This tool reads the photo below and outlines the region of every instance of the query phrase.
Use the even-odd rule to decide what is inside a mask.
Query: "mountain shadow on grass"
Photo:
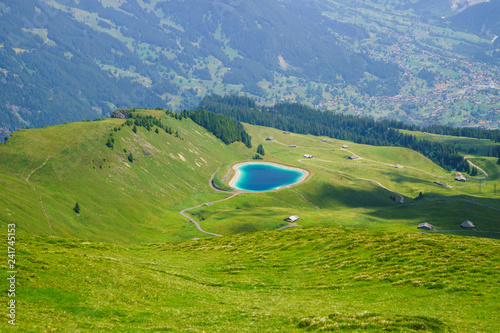
[[[338,313],[332,314],[326,317],[311,317],[303,318],[297,322],[297,327],[309,331],[327,331],[366,332],[379,332],[383,331],[402,332],[443,332],[446,326],[444,323],[437,319],[431,317],[421,316],[387,315],[365,312],[360,314],[342,314]]]
[[[338,183],[334,185],[326,182],[319,182],[319,184],[314,184],[313,190],[305,189],[301,191],[309,201],[322,208],[331,208],[341,206],[353,208],[360,207],[383,207],[392,204],[392,201],[388,198],[395,194],[384,189],[369,181],[353,180],[346,179],[345,182],[351,182],[354,184],[348,185],[339,185]],[[365,186],[369,185],[364,189],[359,186]]]

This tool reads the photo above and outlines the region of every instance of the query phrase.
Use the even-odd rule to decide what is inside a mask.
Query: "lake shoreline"
[[[263,192],[267,192],[279,190],[288,187],[297,185],[307,181],[310,175],[310,172],[304,169],[297,167],[290,166],[273,162],[267,162],[247,161],[245,162],[239,162],[230,166],[230,168],[234,173],[228,183],[229,186],[239,191],[252,192],[250,193],[257,192],[255,193]],[[300,172],[303,175],[297,181],[292,184],[280,186],[269,190],[264,190],[260,191],[256,190],[247,190],[236,187],[235,185],[241,176],[242,172],[238,169],[241,167],[250,164],[261,164],[270,165],[279,168]]]

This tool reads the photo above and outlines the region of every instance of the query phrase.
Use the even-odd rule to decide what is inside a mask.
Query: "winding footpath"
[[[31,171],[27,177],[26,180],[29,184],[30,181],[29,180],[32,175],[38,170],[45,166],[48,161],[50,158],[49,156],[45,162],[44,162],[39,166]]]
[[[374,183],[386,190],[393,193],[399,197],[399,202],[404,204],[404,197],[399,193],[391,190],[386,187],[376,180],[357,177],[351,176],[357,179],[362,180],[369,181]],[[353,155],[357,155],[359,160],[363,160],[371,162],[377,165],[383,165],[391,167],[395,167],[395,164],[392,164],[369,159],[360,156],[349,150],[345,148],[339,148]],[[424,170],[420,169],[414,167],[401,165],[401,168],[411,169],[420,172],[424,173],[436,178],[444,178],[447,176],[442,176],[436,175]],[[341,174],[348,175],[340,171],[335,170],[307,162],[303,159],[297,160],[301,163],[325,169],[336,172]],[[483,173],[485,177],[477,177],[473,179],[482,179],[484,180],[483,184],[487,183],[485,182],[488,175],[485,171],[468,160],[468,163]],[[468,202],[481,205],[490,208],[497,210],[499,209],[491,206],[478,203],[464,199],[460,199]],[[330,148],[320,148],[314,147],[296,146],[302,148],[314,149],[319,150],[330,150]],[[321,162],[332,163],[337,163],[330,160],[326,160],[315,158],[313,159]],[[276,140],[273,141],[276,143],[284,146],[288,146],[287,145]],[[340,163],[345,164],[356,165],[351,163]],[[361,166],[368,166],[365,164],[358,164]],[[465,159],[471,158],[470,156],[466,156]],[[313,139],[305,138],[314,141],[317,141]],[[328,143],[322,142],[326,145]],[[473,186],[471,185],[464,185],[467,186]]]
[[[290,186],[287,187],[287,188],[294,192],[298,195],[306,202],[312,206],[317,210],[321,210],[320,209],[319,207],[315,205],[292,187]],[[277,228],[276,230],[278,230]]]
[[[489,208],[495,210],[500,211],[500,208],[484,204],[470,200],[466,199],[458,198],[448,198],[446,199],[426,199],[429,201],[437,201],[458,200],[473,204],[478,205]],[[465,158],[469,164],[477,169],[483,173],[484,177],[476,177],[472,179],[480,179],[484,180],[483,185],[486,183],[486,178],[489,176],[487,172],[467,159],[473,158],[473,156],[465,156]],[[399,196],[400,200],[400,203],[404,203],[404,197],[400,194],[389,189],[376,180],[354,177],[354,178],[362,180],[370,181],[375,183],[381,187]],[[306,164],[317,167],[336,172],[341,174],[348,175],[340,171],[306,162],[304,159],[297,160],[301,163]],[[432,176],[442,178],[446,176],[439,176],[417,168],[406,166],[401,165],[401,169],[402,168],[412,169]],[[394,167],[394,164],[377,161],[364,158],[358,155],[357,154],[359,160],[364,160],[380,164],[389,166]],[[330,163],[336,163],[330,160],[325,160],[314,158],[314,160]],[[345,148],[340,149],[348,152],[353,155],[356,155],[355,153]],[[464,186],[456,186],[459,187],[474,186],[472,185],[466,185]],[[314,147],[306,147],[309,148],[314,149]]]
[[[187,211],[195,209],[204,206],[210,206],[216,203],[228,200],[241,194],[243,192],[237,191],[230,196],[220,200],[203,203],[193,207],[187,208],[181,211],[180,214],[190,220],[197,228],[200,232],[219,237],[224,236],[219,234],[209,232],[201,228],[200,224],[193,218],[186,214]],[[213,184],[213,180],[217,172],[219,171],[220,167],[212,174],[209,180],[209,184],[211,188],[219,192],[223,192],[220,194],[230,194],[231,192],[220,189]]]
[[[488,173],[478,166],[474,164],[470,161],[467,159],[474,158],[473,156],[465,156],[464,159],[466,159],[469,164],[474,167],[478,170],[482,172],[484,176],[485,177],[477,177],[474,179],[484,179],[488,177]]]
[[[204,206],[211,206],[212,204],[228,200],[240,194],[240,192],[237,192],[232,195],[226,198],[220,200],[204,203],[201,204],[193,207],[187,208],[181,211],[180,214],[185,217],[189,219],[191,222],[195,224],[198,230],[204,233],[215,236],[220,237],[224,236],[219,234],[209,232],[202,229],[199,223],[194,219],[186,214],[187,211],[198,208]]]
[[[27,182],[33,186],[33,190],[37,193],[36,186],[31,183],[30,180],[31,176],[38,170],[45,166],[48,161],[49,161],[50,157],[48,157],[46,161],[41,164],[41,165],[34,169],[30,172],[26,179],[26,183]],[[45,205],[43,201],[42,196],[40,192],[38,192],[39,198],[40,198],[40,202],[42,207],[49,226],[52,232],[53,235],[54,233],[54,231],[49,218]]]
[[[434,177],[439,178],[445,178],[445,176],[441,176],[435,175],[431,173],[424,170],[408,166],[400,165],[401,168],[412,169],[420,172],[425,173]],[[358,156],[358,159],[368,161],[392,167],[396,166],[393,164],[377,161]],[[344,148],[341,148],[341,150],[343,150],[355,155],[354,153]]]

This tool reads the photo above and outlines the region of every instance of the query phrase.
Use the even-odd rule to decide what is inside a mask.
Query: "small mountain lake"
[[[235,174],[229,184],[232,187],[240,190],[256,192],[276,190],[280,188],[299,183],[305,180],[309,174],[306,170],[267,162],[245,162],[234,165]]]

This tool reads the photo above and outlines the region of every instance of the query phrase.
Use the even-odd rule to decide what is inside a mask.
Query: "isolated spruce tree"
[[[131,154],[133,153],[129,153],[128,158],[128,159],[132,164],[134,160],[134,159],[133,155]]]
[[[107,141],[106,146],[112,149],[113,149],[113,141],[111,137],[109,137]]]
[[[137,127],[138,126],[134,125],[133,129],[132,129],[134,133],[137,133]]]
[[[257,153],[262,154],[260,155],[265,155],[264,149],[262,145],[263,144],[259,144],[257,148]]]
[[[79,214],[80,212],[80,207],[78,202],[77,201],[73,209],[75,212],[75,213]]]

